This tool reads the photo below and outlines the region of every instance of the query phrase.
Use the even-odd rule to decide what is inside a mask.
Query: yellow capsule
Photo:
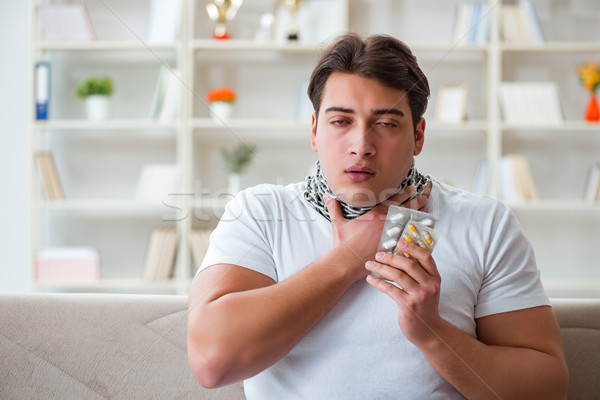
[[[409,224],[408,226],[409,230],[413,233],[416,233],[417,232],[416,228],[413,224]]]
[[[427,243],[427,244],[431,245],[433,244],[433,240],[429,233],[425,231],[423,231],[422,234],[424,238]]]
[[[424,243],[420,242],[419,241],[419,246],[428,252],[430,252],[430,251]]]
[[[407,235],[404,235],[404,240],[408,243],[413,243],[413,241],[411,237]]]

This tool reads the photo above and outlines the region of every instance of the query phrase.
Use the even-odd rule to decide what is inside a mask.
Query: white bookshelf
[[[62,201],[46,201],[40,197],[35,173],[33,179],[34,251],[54,242],[54,235],[69,244],[77,244],[73,237],[88,223],[109,231],[94,217],[99,214],[118,227],[130,221],[138,230],[126,243],[105,244],[106,250],[124,272],[121,278],[112,273],[96,284],[56,284],[35,286],[40,290],[130,291],[134,290],[187,292],[194,267],[188,242],[192,229],[214,225],[229,199],[219,195],[226,186],[226,174],[221,166],[220,151],[239,142],[256,145],[258,157],[243,180],[244,187],[262,182],[287,183],[302,180],[315,159],[309,145],[310,119],[300,120],[296,114],[298,87],[307,80],[322,46],[321,42],[254,41],[252,35],[259,14],[273,10],[269,0],[245,2],[231,26],[235,38],[223,42],[210,39],[210,23],[201,2],[184,0],[180,39],[164,43],[148,43],[143,38],[145,12],[150,0],[136,0],[118,10],[108,10],[97,0],[86,0],[93,22],[100,17],[99,40],[92,42],[48,42],[41,40],[33,14],[33,61],[50,57],[57,68],[56,90],[65,91],[82,73],[106,70],[117,75],[121,112],[109,121],[93,123],[83,118],[72,98],[59,98],[58,117],[32,123],[32,154],[41,149],[64,146],[58,167],[70,171],[65,178],[78,183],[69,149],[93,153],[96,148],[114,151],[123,173],[116,174],[114,187],[104,181],[103,193],[91,197],[80,191]],[[364,33],[389,33],[405,41],[413,50],[430,81],[432,95],[426,115],[427,122],[425,150],[416,162],[421,170],[469,190],[478,161],[487,159],[491,170],[489,196],[499,196],[498,165],[503,154],[521,151],[531,158],[533,174],[540,191],[540,201],[510,204],[533,243],[550,292],[577,296],[579,288],[600,287],[599,251],[595,244],[600,236],[600,205],[580,200],[586,167],[600,158],[600,125],[585,124],[580,116],[587,96],[578,83],[574,67],[600,54],[600,32],[589,18],[600,13],[600,5],[591,0],[582,0],[589,12],[583,16],[580,2],[569,0],[541,4],[540,21],[548,41],[537,45],[504,43],[501,35],[499,3],[490,0],[490,38],[484,45],[451,42],[454,9],[459,0],[405,0],[392,2],[347,0],[333,0],[340,11],[332,21],[340,31],[352,30]],[[558,125],[507,124],[503,121],[498,92],[503,81],[528,81],[537,79],[555,81],[560,90],[566,120]],[[152,223],[176,225],[180,240],[174,279],[163,284],[136,279],[144,253],[145,239]],[[183,169],[180,196],[159,204],[139,202],[124,194],[127,186],[136,186],[135,168],[150,162],[174,162]],[[179,118],[167,123],[144,117],[159,68],[166,63],[179,68],[185,85]],[[434,123],[436,90],[443,84],[466,83],[470,87],[466,122],[455,125]],[[203,96],[216,85],[234,87],[240,96],[234,117],[224,123],[210,119]],[[584,227],[573,231],[572,249],[562,249],[558,233],[573,220]],[[576,252],[576,271],[586,277],[559,276],[569,258],[561,253]],[[551,22],[557,15],[574,17],[572,23],[554,28]],[[90,156],[93,176],[102,176],[98,159]],[[69,231],[70,218],[83,220],[74,232]],[[137,258],[124,255],[129,247],[138,252]],[[66,226],[51,226],[50,221],[57,218]],[[112,23],[121,36],[112,35]],[[32,0],[33,9],[44,1]]]

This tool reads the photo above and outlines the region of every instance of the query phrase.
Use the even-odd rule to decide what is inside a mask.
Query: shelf
[[[167,43],[160,43],[146,42],[142,40],[134,41],[105,41],[100,40],[87,42],[83,41],[79,42],[65,41],[37,41],[33,43],[34,50],[61,51],[134,51],[138,50],[140,51],[151,50],[162,51],[166,50],[171,51],[175,51],[180,48],[180,44],[171,42]]]
[[[600,132],[600,124],[591,124],[581,120],[582,121],[565,121],[560,124],[512,124],[502,123],[501,129],[505,131],[516,130],[539,131],[555,131],[559,132],[578,131]]]
[[[541,44],[516,44],[502,43],[500,47],[501,51],[506,52],[538,53],[596,53],[600,52],[600,43],[596,42],[548,42]]]
[[[153,293],[160,291],[174,291],[181,288],[182,284],[189,286],[191,283],[191,279],[187,280],[183,283],[179,280],[175,278],[163,281],[151,281],[138,278],[123,278],[121,279],[102,279],[92,282],[77,282],[67,281],[45,282],[34,282],[35,290],[41,291],[44,290],[51,290],[55,288],[68,291],[78,290],[91,291],[114,291],[132,290],[147,291]]]
[[[574,212],[600,212],[600,203],[596,203],[588,201],[578,200],[540,200],[540,201],[521,203],[511,203],[507,205],[515,212],[561,212],[565,211]]]
[[[130,211],[153,212],[169,210],[168,206],[163,203],[131,200],[129,199],[116,200],[106,199],[83,199],[79,200],[65,200],[49,201],[39,200],[34,203],[34,207],[39,209],[56,210],[93,210],[102,211],[121,210]]]
[[[236,51],[267,52],[312,53],[319,53],[326,45],[326,43],[311,43],[301,42],[297,43],[268,41],[264,42],[249,40],[234,40],[220,41],[208,39],[198,39],[191,42],[190,47],[196,51],[221,51],[225,52]],[[452,51],[470,53],[474,52],[479,53],[483,53],[488,51],[489,45],[458,44],[450,42],[409,42],[408,44],[414,52],[447,52]]]
[[[196,51],[219,51],[226,52],[237,51],[260,52],[278,52],[301,53],[318,53],[321,49],[323,44],[317,43],[308,43],[276,42],[272,41],[268,42],[264,42],[249,40],[224,40],[198,39],[191,42],[190,47]]]
[[[84,119],[67,119],[63,120],[58,120],[38,121],[34,122],[34,129],[43,130],[174,130],[178,128],[180,123],[176,121],[170,122],[165,122],[153,120],[141,119],[124,119],[101,121],[91,121]]]
[[[245,129],[250,130],[254,129],[267,130],[280,130],[284,129],[289,130],[305,130],[311,127],[310,123],[293,120],[252,119],[231,119],[224,121],[217,120],[210,118],[199,118],[191,120],[191,124],[192,128],[201,129]]]

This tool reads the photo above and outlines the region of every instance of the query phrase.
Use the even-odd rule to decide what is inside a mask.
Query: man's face
[[[416,135],[412,120],[411,112],[405,91],[386,87],[374,80],[352,74],[335,72],[331,74],[326,83],[318,117],[313,116],[311,135],[311,145],[318,155],[323,173],[334,194],[343,201],[355,207],[372,206],[391,196],[406,176],[412,165],[413,157],[421,152],[424,140],[425,122],[423,118],[417,125]]]

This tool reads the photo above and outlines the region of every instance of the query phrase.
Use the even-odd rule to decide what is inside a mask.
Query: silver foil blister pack
[[[432,214],[399,206],[390,206],[387,215],[379,243],[378,250],[395,254],[401,254],[410,258],[410,256],[397,248],[397,245],[400,240],[415,244],[427,251],[431,253],[437,243],[439,237],[438,233],[434,230],[435,224],[437,220]],[[372,275],[381,278],[377,273]]]

